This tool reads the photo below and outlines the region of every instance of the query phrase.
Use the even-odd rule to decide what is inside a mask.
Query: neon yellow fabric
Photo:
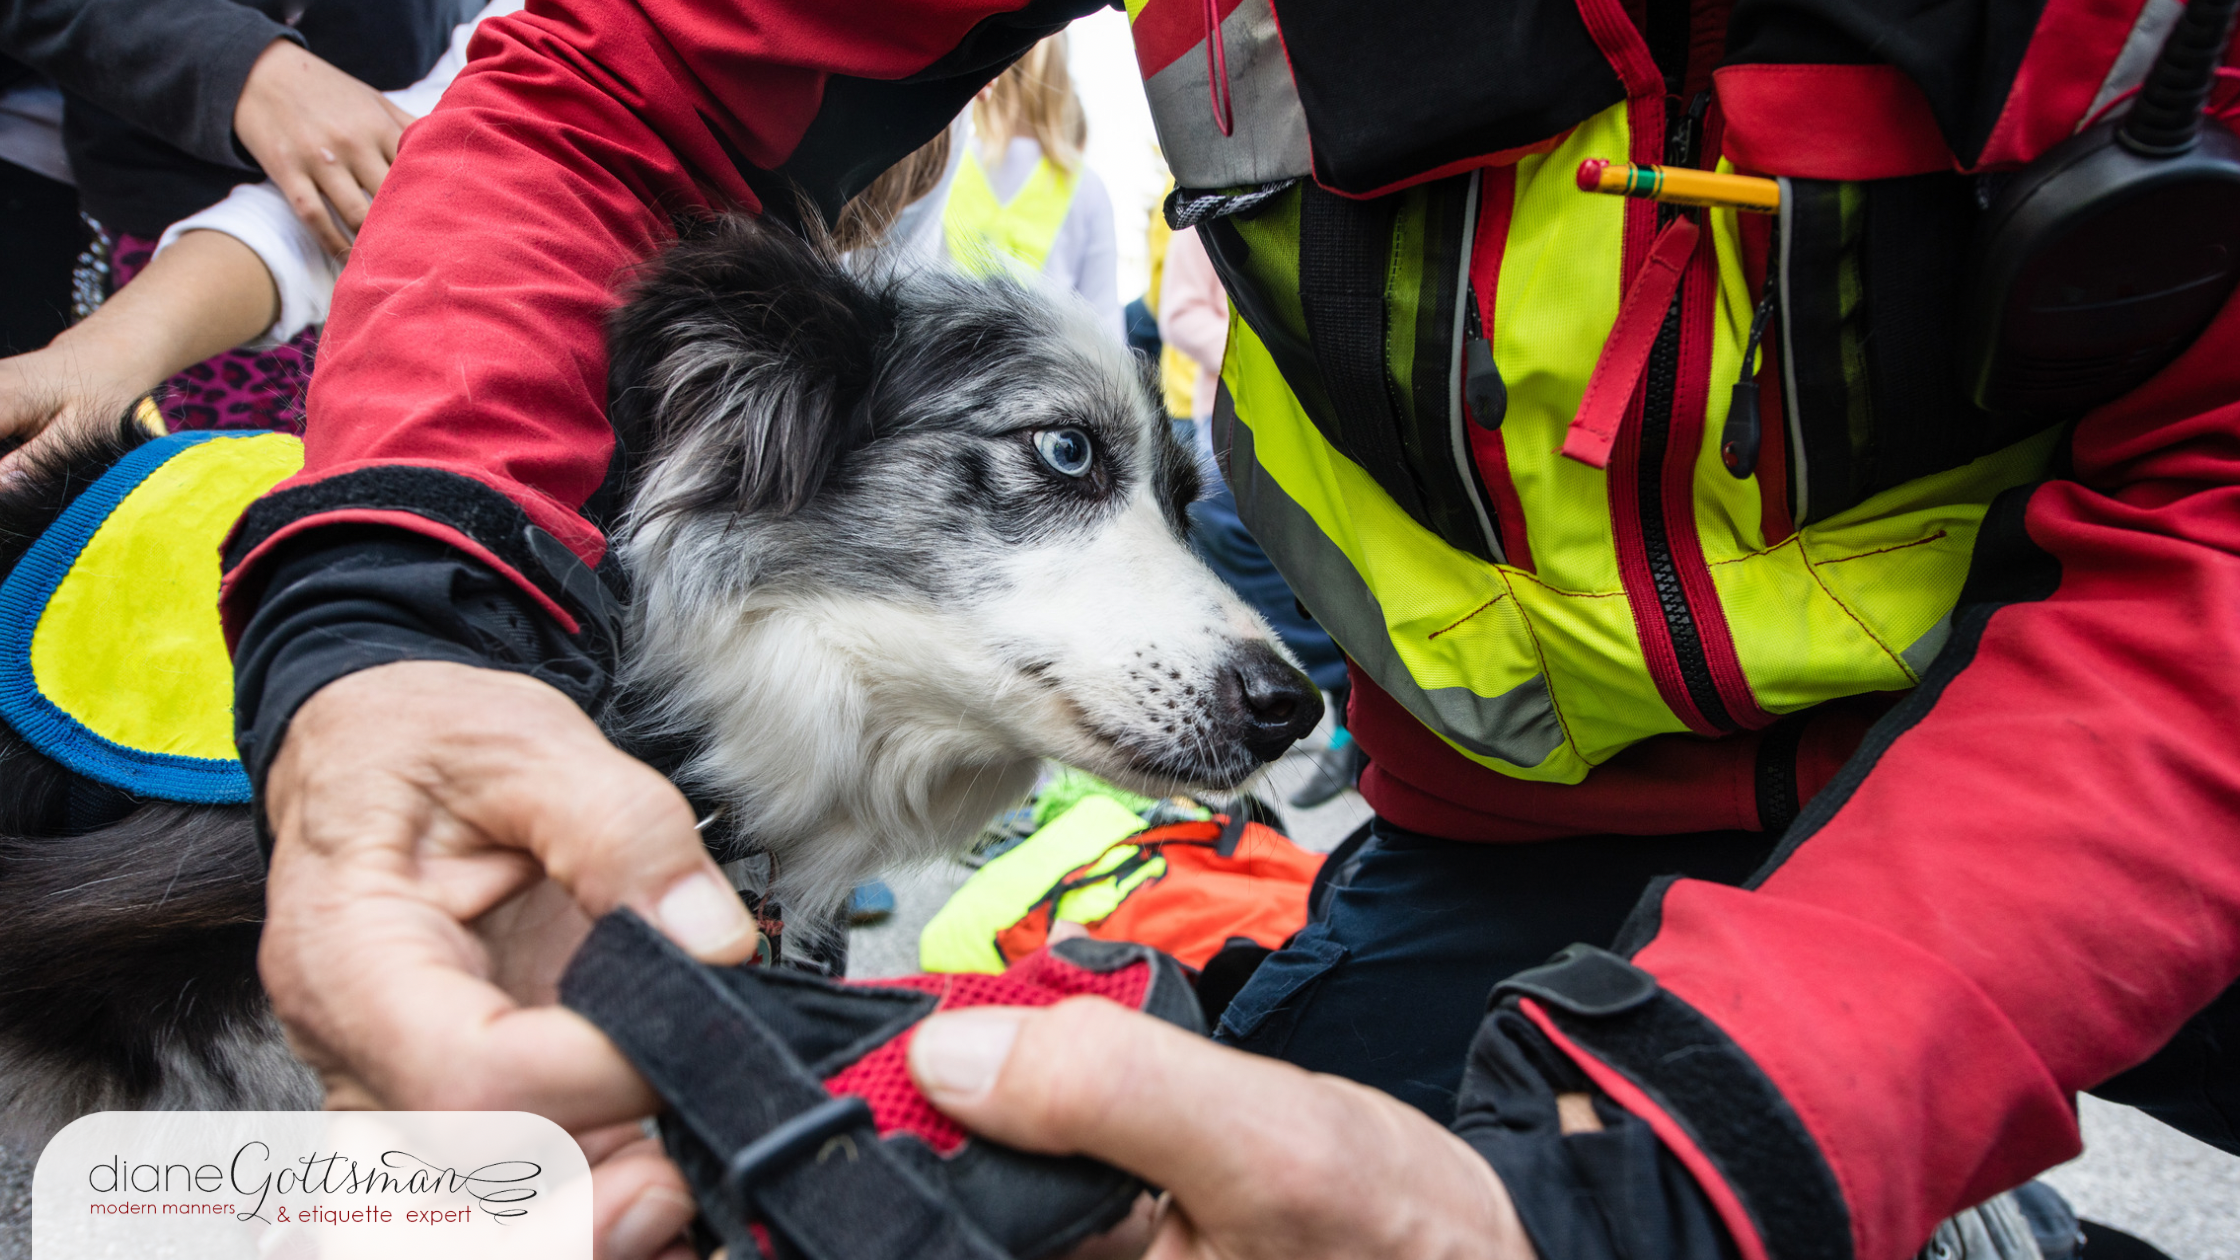
[[[989,275],[1011,266],[1032,273],[1042,270],[1070,207],[1076,179],[1047,158],[1039,160],[1029,178],[1009,202],[999,202],[974,149],[968,145],[953,181],[944,216],[944,231],[951,258],[969,272]]]
[[[1341,588],[1358,578],[1381,607],[1385,644],[1350,641],[1332,616],[1323,622],[1356,661],[1394,660],[1405,676],[1379,680],[1406,705],[1406,690],[1456,688],[1489,702],[1542,678],[1561,730],[1562,746],[1530,765],[1470,750],[1433,714],[1426,724],[1473,761],[1518,778],[1569,783],[1638,740],[1688,728],[1665,704],[1649,671],[1618,565],[1607,473],[1558,454],[1620,306],[1624,200],[1579,195],[1572,175],[1586,158],[1626,161],[1630,139],[1622,104],[1577,127],[1554,152],[1517,162],[1512,215],[1498,279],[1492,346],[1509,394],[1499,435],[1522,508],[1536,570],[1487,563],[1451,547],[1412,519],[1318,431],[1252,330],[1233,314],[1224,376],[1256,468],[1310,519],[1322,542],[1291,540],[1247,514],[1247,522],[1310,606],[1360,602]],[[1728,476],[1716,451],[1753,308],[1733,210],[1707,214],[1718,279],[1707,411],[1692,490],[1699,537],[1744,674],[1761,708],[1783,714],[1840,696],[1912,686],[1942,637],[1985,506],[2001,491],[2041,476],[2058,435],[2046,433],[1964,467],[1897,487],[1768,547],[1756,481]],[[1317,574],[1316,549],[1327,542],[1352,574]]]
[[[124,747],[190,757],[229,759],[235,756],[232,724],[233,677],[218,618],[221,542],[249,503],[302,466],[302,444],[291,435],[271,434],[199,444],[170,459],[123,499],[84,547],[75,565],[54,592],[32,636],[31,670],[42,694],[94,733]]]
[[[1162,346],[1160,362],[1160,391],[1166,412],[1172,419],[1193,418],[1199,365],[1172,346]]]
[[[988,862],[944,905],[923,930],[920,941],[920,966],[928,972],[1001,972],[1006,966],[993,938],[1012,924],[1073,870],[1095,860],[1129,836],[1147,829],[1143,819],[1109,796],[1087,795],[1021,844]]]
[[[1087,797],[1093,795],[1103,796],[1116,802],[1133,814],[1141,814],[1156,803],[1153,799],[1129,791],[1101,778],[1074,767],[1061,767],[1056,775],[1037,789],[1030,810],[1037,829],[1047,825]]]
[[[1055,906],[1055,919],[1087,924],[1098,922],[1111,914],[1144,882],[1164,876],[1167,869],[1166,858],[1156,857],[1120,878],[1093,883],[1061,896]],[[1087,879],[1106,874],[1139,855],[1140,850],[1137,846],[1117,843],[1079,878]],[[998,928],[1017,921],[1033,907],[1030,902],[1015,908],[1009,920]]]

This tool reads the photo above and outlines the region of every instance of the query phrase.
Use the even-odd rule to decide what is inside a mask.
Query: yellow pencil
[[[1576,178],[1581,190],[1643,198],[1667,204],[1728,208],[1745,212],[1772,213],[1780,209],[1780,184],[1772,179],[1665,166],[1616,163],[1601,159],[1589,159],[1580,164]]]

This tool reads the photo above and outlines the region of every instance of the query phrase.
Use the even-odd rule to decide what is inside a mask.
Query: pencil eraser
[[[1595,158],[1582,161],[1576,173],[1577,186],[1584,191],[1598,191],[1602,172],[1610,166],[1609,160]]]

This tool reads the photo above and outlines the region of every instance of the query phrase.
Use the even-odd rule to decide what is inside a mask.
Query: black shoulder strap
[[[1366,201],[1340,197],[1309,186],[1300,207],[1298,293],[1323,385],[1352,449],[1350,453],[1411,517],[1424,518],[1423,496],[1401,446],[1397,409],[1386,365],[1387,315],[1386,290],[1391,261],[1395,200],[1389,197]]]

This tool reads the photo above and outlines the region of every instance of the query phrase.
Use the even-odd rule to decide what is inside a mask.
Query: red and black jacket
[[[2227,309],[2194,347],[2151,382],[2073,426],[2061,476],[2000,500],[1988,518],[1948,646],[1921,686],[1880,719],[1852,713],[1822,733],[1760,734],[1630,754],[1572,789],[1527,789],[1453,763],[1399,715],[1355,707],[1378,808],[1449,819],[1461,838],[1789,825],[1777,859],[1744,889],[1684,881],[1654,887],[1611,959],[1559,968],[1509,992],[1506,1009],[1655,1136],[1699,1184],[1740,1254],[1895,1260],[1918,1247],[1939,1219],[2077,1151],[2071,1096],[2145,1059],[2240,975],[2240,759],[2230,735],[2240,704],[2240,310]],[[784,211],[796,185],[827,212],[933,133],[1013,56],[1086,6],[961,0],[570,0],[486,25],[444,106],[412,129],[339,287],[311,394],[307,468],[247,515],[227,553],[227,621],[238,636],[245,759],[260,772],[295,705],[333,676],[385,660],[438,656],[539,672],[595,706],[610,662],[613,578],[604,546],[631,444],[608,426],[601,326],[623,272],[663,240],[673,216],[725,206]],[[1990,0],[1922,7],[1886,0],[1746,0],[1672,7],[1591,0],[1353,9],[1275,2],[1321,182],[1345,195],[1509,158],[1625,96],[1628,76],[1660,75],[1675,98],[1714,90],[1725,154],[1741,168],[1886,189],[2014,169],[2110,103],[2158,10],[2137,0]],[[1653,66],[1612,61],[1614,23],[1640,29]],[[1916,383],[1884,373],[1894,401]]]

